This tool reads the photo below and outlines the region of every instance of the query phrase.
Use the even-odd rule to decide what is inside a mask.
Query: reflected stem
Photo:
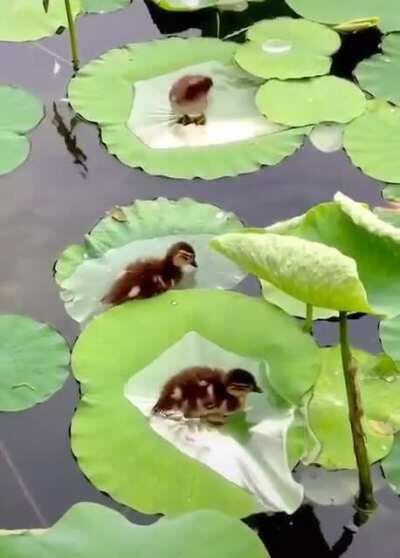
[[[306,305],[306,316],[305,321],[303,325],[303,331],[307,333],[312,334],[313,332],[313,305],[308,303]]]
[[[67,16],[69,31],[71,48],[71,52],[73,68],[75,71],[79,70],[80,65],[78,51],[76,30],[75,23],[70,4],[70,0],[65,0],[65,8]]]
[[[358,378],[358,365],[351,353],[348,335],[347,312],[339,312],[340,341],[343,370],[346,388],[349,416],[353,440],[353,446],[358,470],[359,482],[359,492],[356,502],[357,509],[368,514],[373,512],[377,505],[374,498],[371,471],[366,444],[366,437],[363,429],[362,418],[364,414],[362,405],[360,389]]]

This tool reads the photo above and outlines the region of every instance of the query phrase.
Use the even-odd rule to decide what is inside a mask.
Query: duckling
[[[262,392],[251,373],[242,369],[233,369],[227,372],[220,369],[207,367],[193,367],[184,370],[172,377],[165,385],[158,400],[153,409],[153,413],[172,417],[179,412],[183,417],[203,419],[207,422],[214,425],[223,425],[231,414],[244,409],[247,396],[252,392]]]
[[[208,94],[213,84],[213,80],[209,77],[201,75],[189,75],[184,76],[174,83],[169,93],[169,99],[173,112],[179,116],[178,123],[184,126],[191,124],[202,125],[206,123],[205,113],[208,103]]]
[[[147,259],[134,262],[128,265],[119,275],[109,291],[102,299],[102,304],[119,305],[126,301],[134,299],[144,299],[159,295],[179,284],[183,277],[185,272],[190,271],[198,267],[195,252],[192,246],[185,242],[179,242],[170,247],[164,259]]]

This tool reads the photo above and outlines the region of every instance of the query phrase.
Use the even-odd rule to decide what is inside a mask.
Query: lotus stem
[[[70,37],[71,51],[72,60],[73,68],[75,71],[79,70],[79,65],[80,65],[79,61],[76,30],[74,19],[71,8],[70,0],[65,0],[65,8],[67,16]]]
[[[304,332],[312,334],[313,330],[313,305],[308,303],[307,302],[306,309],[306,316],[305,321],[303,326],[303,330]]]
[[[339,312],[340,340],[343,370],[346,388],[350,421],[353,440],[354,451],[358,470],[359,482],[359,493],[356,501],[356,505],[359,510],[370,513],[376,508],[376,504],[373,493],[373,486],[371,476],[371,471],[366,444],[366,439],[362,424],[363,410],[361,398],[360,388],[358,380],[358,365],[356,361],[352,356],[349,343],[347,321],[347,312]]]

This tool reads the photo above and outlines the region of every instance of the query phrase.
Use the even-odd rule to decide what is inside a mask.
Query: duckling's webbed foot
[[[185,126],[192,124],[199,125],[205,125],[206,123],[206,118],[204,114],[199,115],[195,116],[192,116],[185,114],[178,119],[178,124]]]

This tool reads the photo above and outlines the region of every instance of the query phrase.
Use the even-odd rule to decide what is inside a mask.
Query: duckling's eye
[[[205,408],[210,409],[212,409],[216,407],[215,403],[207,403],[206,405],[205,403]]]

